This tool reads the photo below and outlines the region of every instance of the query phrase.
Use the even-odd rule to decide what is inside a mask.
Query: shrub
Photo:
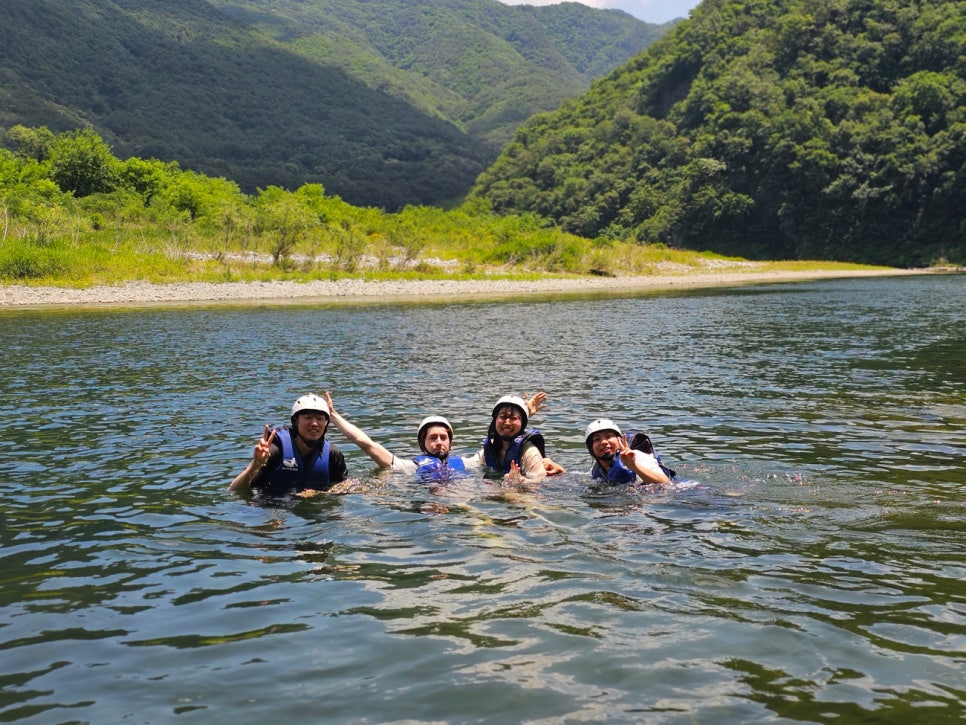
[[[16,240],[0,246],[0,279],[7,281],[22,281],[65,276],[69,269],[69,253],[58,246],[38,245],[32,240]]]

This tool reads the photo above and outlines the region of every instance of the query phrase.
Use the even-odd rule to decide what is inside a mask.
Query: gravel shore
[[[134,282],[122,285],[79,288],[37,287],[18,285],[0,286],[0,308],[100,306],[153,306],[191,304],[222,304],[334,302],[353,303],[368,301],[443,299],[452,300],[599,292],[662,290],[730,286],[824,279],[915,274],[923,271],[885,270],[782,272],[748,269],[683,274],[610,277],[551,278],[526,281],[512,280],[463,280],[367,281],[355,279],[327,281],[293,282],[289,281],[208,283],[202,282],[159,284]]]

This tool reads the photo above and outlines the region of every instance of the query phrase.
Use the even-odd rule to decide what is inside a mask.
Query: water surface
[[[816,282],[631,297],[436,304],[1,312],[0,484],[3,488],[0,608],[0,720],[22,722],[314,721],[353,722],[959,722],[966,711],[966,565],[962,549],[966,506],[966,340],[962,275]],[[416,425],[428,413],[443,413],[455,424],[458,452],[477,448],[494,401],[504,393],[548,390],[551,406],[533,420],[570,473],[533,492],[510,491],[481,476],[432,489],[377,470],[335,431],[329,435],[345,452],[361,492],[268,505],[226,493],[226,484],[246,463],[263,423],[284,423],[290,402],[305,391],[331,389],[340,411],[398,454],[413,455]],[[587,420],[604,415],[649,434],[686,486],[664,490],[594,489],[585,478],[590,465],[580,432]]]

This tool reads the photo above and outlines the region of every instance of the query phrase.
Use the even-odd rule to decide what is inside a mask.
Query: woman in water
[[[565,471],[546,456],[544,439],[540,431],[527,429],[530,414],[540,410],[546,399],[546,394],[540,391],[531,401],[511,394],[500,398],[493,409],[486,439],[480,455],[487,469],[504,473],[504,480],[513,483],[538,483],[548,476]]]

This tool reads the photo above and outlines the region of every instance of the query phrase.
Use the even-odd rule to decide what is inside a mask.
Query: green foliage
[[[14,125],[6,132],[6,140],[14,145],[17,155],[41,162],[45,161],[49,155],[49,151],[54,139],[54,134],[47,127],[29,128],[22,125]]]
[[[548,7],[522,5],[518,10],[528,15],[541,26],[555,49],[579,72],[590,80],[605,75],[654,42],[666,31],[668,27],[636,22],[627,14],[612,11],[597,12],[580,3],[566,2]],[[611,44],[600,44],[600,37],[610,38]]]
[[[961,210],[966,202],[966,7],[963,0],[707,0],[684,22],[646,52],[592,87],[586,95],[523,125],[497,161],[477,181],[473,197],[486,199],[497,212],[534,212],[581,236],[623,238],[760,258],[820,258],[914,266],[942,258],[961,263],[966,259],[966,231]]]
[[[0,203],[8,214],[30,219],[36,215],[36,210],[60,203],[66,204],[65,195],[49,177],[49,166],[39,163],[31,158],[18,157],[0,148]]]
[[[317,212],[311,206],[312,197],[297,192],[293,194],[278,187],[270,187],[259,193],[255,205],[258,231],[269,240],[272,257],[275,264],[283,262],[288,258],[299,243],[305,239],[310,229],[318,225],[320,220]]]
[[[119,180],[120,164],[111,152],[110,148],[96,132],[87,129],[60,134],[51,141],[47,152],[51,178],[62,191],[69,192],[78,197],[114,190]]]
[[[591,242],[562,230],[534,213],[497,216],[483,198],[447,211],[431,206],[408,206],[396,214],[354,206],[327,194],[320,184],[305,185],[292,192],[272,185],[252,196],[244,194],[233,182],[180,169],[177,164],[131,158],[124,162],[111,157],[102,160],[107,167],[120,169],[115,189],[79,196],[60,190],[52,180],[53,165],[0,149],[0,281],[40,284],[111,284],[137,279],[151,280],[299,279],[346,276],[442,277],[453,273],[480,274],[496,267],[505,274],[535,271],[580,274],[646,271],[652,261],[691,264],[683,253],[602,237]],[[739,200],[711,194],[706,203],[727,213],[741,213]],[[692,175],[699,185],[716,176],[720,168],[697,165]],[[52,146],[76,140],[72,131],[54,137]],[[93,148],[103,148],[97,136],[84,140]]]
[[[396,214],[354,206],[327,194],[321,184],[307,184],[291,191],[272,185],[246,196],[234,182],[181,169],[176,163],[132,158],[119,162],[96,134],[69,131],[53,136],[50,149],[97,149],[98,168],[115,169],[114,187],[80,196],[62,190],[53,182],[54,164],[0,149],[0,281],[113,282],[134,278],[251,278],[271,269],[271,275],[286,276],[395,273],[439,276],[451,272],[455,260],[472,271],[482,264],[560,272],[586,272],[585,241],[547,224],[534,214],[499,217],[482,202],[446,211],[431,206],[408,206]]]
[[[0,245],[0,279],[23,281],[37,279],[65,277],[71,267],[72,259],[70,251],[59,246],[51,247],[36,243],[31,240],[18,240]]]
[[[511,238],[499,244],[485,260],[512,266],[520,266],[556,272],[576,272],[587,273],[588,269],[584,262],[586,244],[571,236],[558,233],[550,236],[542,235],[535,238],[528,236]],[[600,264],[599,259],[592,267]]]
[[[358,271],[365,251],[365,239],[363,234],[357,229],[351,226],[335,225],[329,233],[335,242],[334,261],[335,268],[350,274]]]
[[[417,259],[427,243],[426,235],[419,226],[412,218],[412,208],[408,207],[397,216],[394,224],[390,225],[387,235],[388,242],[393,246],[403,250],[403,255],[399,266],[405,267],[409,263]]]
[[[180,172],[177,162],[162,162],[155,159],[145,160],[133,156],[121,164],[119,172],[119,180],[121,185],[134,191],[142,197],[146,206],[151,204],[160,192],[166,189]]]
[[[207,177],[192,171],[183,171],[169,175],[160,181],[157,189],[149,187],[152,200],[155,190],[160,200],[175,210],[187,213],[192,220],[213,216],[224,212],[223,204],[242,204],[241,191],[235,183],[222,178]]]
[[[0,125],[44,126],[58,133],[83,126],[95,129],[122,158],[137,156],[173,162],[206,175],[233,179],[247,194],[271,185],[291,189],[322,181],[328,191],[354,204],[397,210],[408,204],[450,204],[462,197],[523,120],[587,89],[592,79],[641,50],[659,30],[625,15],[582,7],[525,9],[483,0],[105,0],[5,0],[0,25]],[[45,159],[42,133],[31,139],[14,130],[7,144],[41,162]],[[64,184],[81,195],[107,189],[111,180],[99,178],[90,190],[65,172]],[[563,13],[573,27],[566,31]]]

